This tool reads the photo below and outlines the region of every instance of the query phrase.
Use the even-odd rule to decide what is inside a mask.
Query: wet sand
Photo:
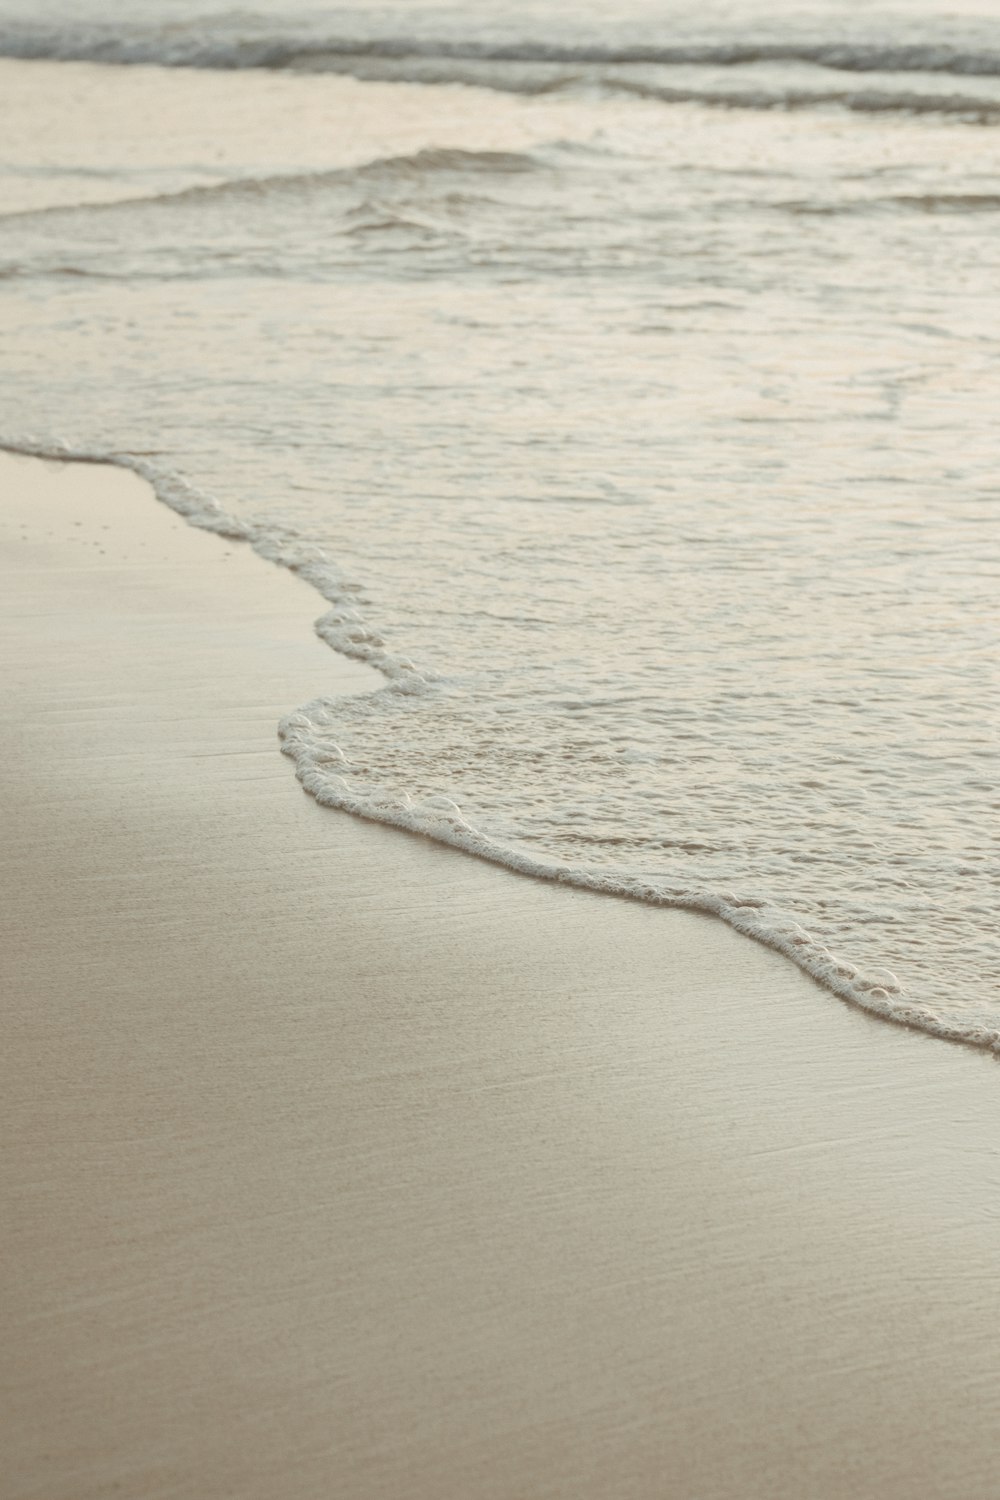
[[[6,1035],[0,1067],[4,1143],[0,1336],[5,1500],[103,1500],[110,1495],[252,1500],[540,1500],[833,1500],[989,1497],[1000,1489],[1000,1370],[994,1330],[1000,1307],[1000,1074],[995,1057],[882,1023],[842,1005],[784,960],[712,921],[533,882],[417,838],[316,807],[276,749],[279,715],[316,693],[365,690],[374,674],[333,655],[308,629],[322,602],[306,586],[235,544],[186,527],[131,474],[0,456],[4,815],[0,952]]]

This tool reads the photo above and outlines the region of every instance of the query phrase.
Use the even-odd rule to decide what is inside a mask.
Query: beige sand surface
[[[891,1027],[844,1007],[779,958],[711,921],[535,883],[417,839],[316,807],[275,748],[278,715],[316,692],[364,687],[370,674],[333,656],[308,630],[320,600],[237,545],[188,529],[129,474],[0,457],[0,668],[3,686],[3,1158],[0,1495],[6,1500],[218,1500],[531,1500],[984,1499],[999,1494],[1000,1073],[995,1058]]]

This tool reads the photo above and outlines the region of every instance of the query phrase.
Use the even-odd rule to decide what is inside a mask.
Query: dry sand
[[[308,630],[321,602],[302,584],[235,545],[186,527],[129,474],[0,457],[0,600],[4,715],[3,1046],[2,1500],[189,1497],[193,1500],[516,1500],[986,1499],[1000,1493],[999,1231],[1000,1075],[995,1058],[886,1025],[845,1007],[780,958],[712,921],[532,882],[427,842],[316,807],[299,789],[274,737],[279,714],[315,693],[364,688],[371,674],[332,655]]]

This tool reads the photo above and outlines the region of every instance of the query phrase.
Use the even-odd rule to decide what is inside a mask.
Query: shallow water
[[[2,61],[5,152],[0,268],[5,441],[31,449],[114,455],[148,473],[168,500],[304,572],[331,603],[321,633],[387,672],[377,696],[289,709],[284,742],[315,795],[537,872],[712,911],[782,949],[840,993],[933,1030],[991,1043],[1000,1037],[997,825],[998,545],[995,425],[999,388],[1000,69],[979,11],[945,19],[924,3],[874,11],[826,5],[756,17],[748,6],[672,16],[635,7],[613,29],[550,2],[482,26],[441,6],[399,6],[362,17],[277,7],[190,25],[196,7],[147,3],[115,35],[119,55],[229,63],[226,71]],[[18,20],[1,0],[5,47],[83,57],[111,44],[74,8],[73,26]],[[487,76],[494,87],[370,80],[394,71],[408,78]],[[279,71],[254,68],[264,40],[284,47]]]

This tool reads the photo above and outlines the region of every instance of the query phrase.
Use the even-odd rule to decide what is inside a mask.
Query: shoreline
[[[349,789],[323,753],[317,756],[310,736],[324,721],[324,706],[315,692],[303,691],[303,707],[286,705],[278,720],[278,737],[302,787],[321,806],[427,839],[530,879],[567,885],[581,891],[649,904],[653,909],[686,912],[714,919],[787,959],[831,998],[886,1022],[914,1029],[946,1042],[1000,1052],[997,1029],[966,1018],[949,1018],[913,1002],[890,971],[879,966],[867,974],[835,954],[793,922],[794,933],[767,915],[767,903],[708,892],[666,896],[637,879],[559,866],[553,860],[500,844],[459,817],[450,828],[443,827],[439,808],[398,804],[392,812]],[[291,561],[280,546],[274,546],[266,528],[254,528],[229,514],[178,476],[161,475],[140,456],[101,456],[77,451],[56,455],[30,445],[0,442],[0,457],[93,467],[134,476],[152,491],[155,499],[191,526],[250,548],[261,560],[287,570],[323,603],[324,612],[314,623],[315,633],[342,659],[361,669],[362,677],[350,676],[321,698],[379,692],[415,672],[408,660],[381,646],[355,643],[338,616],[344,602],[322,553]]]
[[[713,919],[531,880],[424,838],[322,808],[300,790],[274,732],[289,704],[382,682],[308,633],[314,590],[235,543],[191,528],[127,471],[1,456],[0,463],[8,808],[2,940],[10,1038],[2,1066],[6,1122],[4,1370],[10,1500],[96,1500],[117,1484],[142,1496],[430,1496],[819,1497],[989,1494],[1000,1478],[990,1419],[1000,1399],[991,1341],[999,1148],[994,1057],[848,1009],[784,958]]]

